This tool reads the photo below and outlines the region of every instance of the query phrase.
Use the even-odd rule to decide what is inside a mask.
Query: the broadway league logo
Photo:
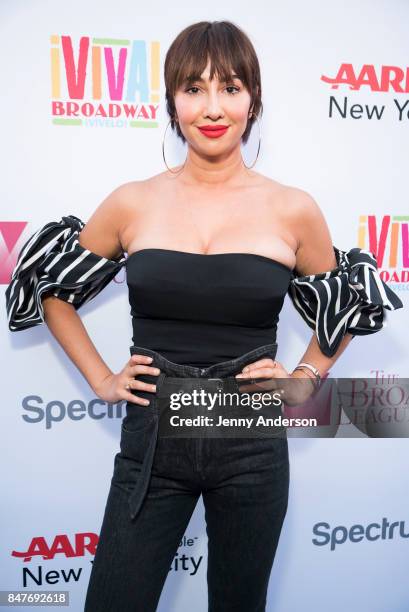
[[[159,42],[154,41],[101,38],[82,37],[75,44],[71,36],[63,35],[51,35],[51,107],[52,121],[54,125],[97,127],[158,127],[157,117],[160,81]]]

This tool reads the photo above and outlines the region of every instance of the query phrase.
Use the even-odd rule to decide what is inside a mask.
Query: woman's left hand
[[[245,366],[240,373],[234,376],[239,384],[242,380],[244,384],[240,384],[240,392],[271,391],[276,391],[280,393],[280,397],[284,403],[290,406],[301,404],[309,398],[314,391],[314,385],[309,376],[297,371],[291,374],[287,371],[281,363],[270,358],[263,358]],[[250,384],[245,384],[247,380]]]

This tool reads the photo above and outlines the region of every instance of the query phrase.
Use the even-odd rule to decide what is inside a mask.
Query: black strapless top
[[[85,223],[72,214],[46,224],[31,235],[22,247],[5,293],[9,331],[19,331],[44,323],[42,297],[48,292],[78,308],[93,298],[126,266],[133,330],[133,343],[159,351],[173,362],[206,367],[216,362],[232,358],[259,346],[274,342],[280,313],[286,293],[303,319],[314,332],[322,352],[330,358],[334,355],[347,331],[355,337],[374,333],[383,328],[386,311],[403,307],[401,300],[379,275],[375,256],[372,252],[356,247],[344,252],[333,245],[337,263],[335,268],[326,272],[300,276],[282,263],[257,254],[231,253],[205,255],[155,248],[143,249],[127,257],[123,254],[115,259],[105,258],[81,246],[78,237]]]
[[[135,252],[128,257],[126,266],[133,327],[133,343],[158,351],[176,363],[205,367],[220,361],[232,359],[255,348],[275,341],[279,315],[289,286],[292,270],[282,263],[260,255],[244,253],[229,253],[205,255],[157,248],[148,248]]]

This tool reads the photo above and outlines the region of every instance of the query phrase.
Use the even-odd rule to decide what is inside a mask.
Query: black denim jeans
[[[276,358],[277,342],[253,350],[234,359],[203,368],[173,363],[157,352],[144,347],[131,346],[131,353],[153,356],[152,366],[160,368],[159,376],[141,375],[137,379],[156,384],[156,393],[134,390],[133,394],[150,399],[149,407],[127,402],[127,414],[122,423],[121,431],[120,452],[115,455],[113,474],[86,597],[84,612],[152,612],[156,611],[165,580],[201,493],[203,498],[208,546],[207,582],[209,612],[262,612],[266,610],[268,583],[287,507],[290,474],[287,436],[258,438],[175,438],[158,436],[158,402],[174,391],[174,382],[195,379],[200,383],[222,384],[224,388],[237,389],[236,375],[246,365],[262,357]]]

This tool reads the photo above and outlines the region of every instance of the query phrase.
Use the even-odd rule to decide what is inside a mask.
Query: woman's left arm
[[[306,351],[298,363],[306,363],[317,369],[322,378],[341,355],[354,337],[378,332],[384,325],[385,309],[394,310],[403,307],[401,300],[381,278],[378,272],[376,257],[372,252],[356,247],[344,252],[334,246],[327,223],[318,205],[310,195],[302,190],[291,188],[287,194],[286,210],[290,211],[290,229],[296,240],[296,262],[288,292],[296,309],[314,333]],[[263,359],[246,366],[239,378],[271,377],[278,378],[316,378],[310,368],[295,370],[290,375],[280,362],[269,359]]]
[[[334,269],[337,265],[331,234],[325,218],[318,204],[310,194],[300,189],[291,189],[289,206],[292,218],[297,220],[292,229],[297,241],[295,273],[300,276],[314,275]],[[334,355],[330,357],[325,355],[322,351],[316,334],[314,333],[307,348],[298,363],[308,363],[312,365],[318,370],[321,377],[323,377],[345,350],[353,337],[351,333],[346,333]],[[303,374],[303,370],[296,370],[292,375],[296,377],[315,376],[312,374]]]
[[[324,377],[327,372],[338,359],[348,346],[353,337],[348,331],[343,338],[338,348],[332,357],[328,357],[322,353],[321,349],[318,342],[317,336],[313,334],[309,344],[305,352],[298,363],[308,363],[314,366],[318,370],[321,377]],[[301,373],[303,372],[298,370],[292,373],[293,376],[306,377]]]
[[[402,301],[382,279],[378,270],[376,255],[367,249],[356,247],[344,251],[336,247],[333,243],[327,223],[318,205],[308,193],[295,189],[293,195],[293,206],[289,208],[299,221],[292,229],[297,240],[296,264],[289,290],[289,294],[295,307],[309,326],[314,330],[314,334],[305,353],[299,363],[306,363],[316,368],[322,377],[337,360],[354,337],[375,333],[383,328],[387,310],[395,310],[403,307]],[[293,376],[298,376],[306,372],[314,378],[313,373],[308,369],[296,370]]]
[[[292,231],[297,243],[295,273],[300,276],[314,275],[334,269],[337,265],[331,234],[325,218],[320,208],[314,199],[308,193],[298,189],[293,189],[291,199],[289,203],[289,208],[291,212],[292,226]]]

